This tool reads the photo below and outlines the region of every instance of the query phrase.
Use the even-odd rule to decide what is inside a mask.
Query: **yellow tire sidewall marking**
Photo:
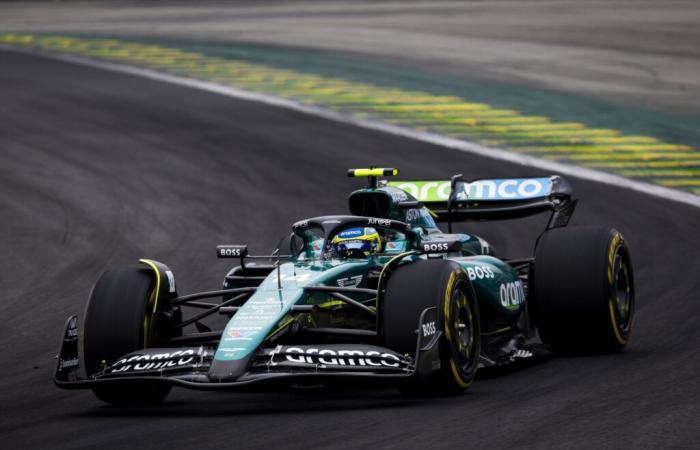
[[[450,315],[452,292],[460,271],[452,271],[448,280],[445,292],[443,308],[444,310],[444,320],[443,327],[445,334],[450,346],[450,352],[452,348],[452,338],[450,329],[448,325],[450,322]],[[467,388],[471,383],[464,380],[456,365],[455,360],[450,353],[449,360],[450,370],[455,380],[460,387]]]
[[[609,245],[608,258],[608,268],[607,273],[610,290],[608,304],[611,322],[614,335],[619,344],[626,345],[627,339],[622,335],[620,327],[616,319],[615,304],[617,292],[615,284],[616,279],[615,268],[615,258],[618,248],[621,248],[624,242],[623,238],[619,233],[615,233]]]
[[[147,265],[154,271],[156,279],[156,284],[155,288],[150,294],[144,318],[144,347],[147,348],[149,343],[148,340],[151,316],[157,311],[161,281],[160,276],[160,272],[157,267],[152,261],[145,259],[140,259],[139,262]],[[148,307],[152,302],[153,304],[152,312],[149,314]]]

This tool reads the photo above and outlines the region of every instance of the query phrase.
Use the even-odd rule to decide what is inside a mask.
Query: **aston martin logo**
[[[339,287],[349,287],[353,288],[358,286],[362,281],[363,277],[363,275],[357,275],[352,277],[337,279],[337,283]]]

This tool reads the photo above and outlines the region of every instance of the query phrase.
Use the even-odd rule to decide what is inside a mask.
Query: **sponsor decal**
[[[514,352],[511,356],[511,358],[529,358],[534,356],[534,354],[528,350],[522,349],[518,349],[518,350]]]
[[[62,381],[75,381],[79,379],[80,373],[80,361],[78,355],[78,339],[77,316],[72,316],[67,319],[62,343],[57,359],[55,375],[57,380]]]
[[[392,200],[396,203],[398,203],[404,201],[408,199],[408,197],[405,191],[401,190],[393,190],[389,191],[390,196],[391,194]]]
[[[449,196],[451,188],[450,181],[401,181],[397,182],[389,182],[388,184],[403,190],[415,198],[419,201],[433,202],[436,201],[446,201]]]
[[[260,331],[260,327],[239,327],[237,328],[230,328],[226,331],[224,340],[249,340]]]
[[[250,341],[261,332],[262,328],[259,326],[253,326],[235,325],[227,328],[222,335],[222,341]],[[259,319],[262,320],[269,320],[275,317],[275,315],[271,313],[266,313],[263,309],[261,314],[254,314],[250,312],[243,312],[244,319],[249,320]],[[274,304],[279,305],[279,300],[276,300]],[[264,305],[260,305],[260,307],[264,307]],[[241,313],[240,311],[237,315]]]
[[[226,352],[234,352],[242,350],[245,350],[245,348],[241,347],[222,347],[218,349]]]
[[[392,224],[390,219],[372,218],[368,218],[368,225],[377,225],[381,226],[388,227]]]
[[[248,249],[246,245],[218,245],[217,248],[217,256],[220,258],[231,258],[242,257],[246,256]],[[174,278],[173,280],[172,288],[174,289]]]
[[[386,251],[389,252],[394,252],[403,251],[405,247],[405,243],[403,242],[387,242],[386,247]]]
[[[525,296],[523,286],[520,281],[504,283],[503,282],[500,286],[499,292],[501,304],[505,307],[512,307],[517,306],[521,304],[525,301]]]
[[[480,200],[514,200],[544,197],[551,192],[551,180],[548,178],[528,178],[526,179],[508,179],[480,180],[464,185],[464,191],[458,194],[458,199],[463,200],[467,199]]]
[[[551,179],[547,177],[541,178],[525,178],[478,180],[471,183],[461,183],[462,190],[457,193],[457,200],[515,200],[545,197],[551,193],[552,185]],[[403,182],[390,182],[389,185],[402,189],[420,201],[431,202],[444,202],[448,200],[450,192],[450,181],[407,181]]]
[[[295,229],[300,228],[308,228],[309,224],[308,220],[301,220],[303,221],[299,221],[293,224],[293,228]]]
[[[496,277],[491,267],[484,265],[477,265],[479,266],[467,267],[466,266],[466,270],[470,280],[485,279],[492,279]]]
[[[479,242],[481,246],[481,253],[487,255],[491,254],[491,249],[487,241],[479,237],[478,238]]]
[[[352,228],[345,230],[342,231],[337,235],[341,238],[349,238],[356,237],[364,235],[364,229],[362,228]]]
[[[355,275],[357,276],[353,276],[346,278],[342,278],[337,280],[337,283],[339,287],[352,287],[352,288],[356,287],[360,284],[361,284],[363,277],[363,275]]]
[[[76,357],[72,358],[66,359],[61,359],[59,360],[58,369],[60,371],[70,368],[77,367],[79,366],[79,359]]]
[[[280,302],[279,298],[273,296],[263,298],[254,298],[245,303],[248,305],[259,307],[262,307],[270,305],[279,306]]]
[[[423,252],[440,253],[445,252],[449,252],[451,248],[457,241],[450,241],[446,242],[422,243]]]
[[[77,319],[76,315],[70,319],[70,320],[66,330],[66,334],[63,340],[67,342],[73,341],[78,339]]]
[[[278,314],[272,311],[263,310],[264,313],[258,314],[253,314],[249,312],[243,312],[239,311],[235,316],[243,321],[243,320],[263,322],[266,322],[277,317]],[[225,340],[229,340],[229,338],[225,338]]]
[[[399,368],[401,360],[397,355],[391,353],[372,350],[368,351],[357,349],[343,349],[337,350],[329,349],[290,347],[272,350],[269,354],[273,357],[278,353],[284,353],[286,361],[294,363],[319,365],[324,366],[366,366]]]
[[[422,333],[424,338],[429,337],[435,335],[437,331],[436,327],[436,323],[435,321],[431,321],[424,324],[422,324]]]
[[[132,355],[121,359],[111,366],[110,372],[115,373],[130,371],[141,371],[163,369],[184,366],[191,364],[200,356],[192,349],[185,350],[179,350],[172,352],[168,352]]]
[[[420,210],[416,209],[410,209],[406,211],[406,221],[410,222],[421,219],[421,214]]]

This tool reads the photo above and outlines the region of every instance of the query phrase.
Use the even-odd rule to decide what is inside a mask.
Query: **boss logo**
[[[492,279],[496,277],[493,271],[489,266],[483,265],[478,265],[480,266],[468,267],[466,269],[467,273],[470,279],[470,280],[483,279]]]
[[[449,248],[451,243],[443,242],[439,242],[441,243],[424,243],[423,246],[423,251],[426,252],[445,252],[449,251]]]
[[[436,329],[436,325],[435,321],[430,321],[430,322],[423,324],[422,325],[422,331],[423,337],[427,337],[435,335],[437,331]]]
[[[245,257],[247,254],[247,246],[243,245],[218,245],[217,248],[217,257],[222,258],[232,258]]]

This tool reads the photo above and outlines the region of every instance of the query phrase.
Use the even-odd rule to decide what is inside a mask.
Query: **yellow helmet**
[[[331,241],[332,247],[336,254],[343,257],[360,258],[368,257],[373,253],[380,253],[382,250],[382,241],[376,229],[372,228],[366,228],[358,227],[344,230],[337,234]]]

